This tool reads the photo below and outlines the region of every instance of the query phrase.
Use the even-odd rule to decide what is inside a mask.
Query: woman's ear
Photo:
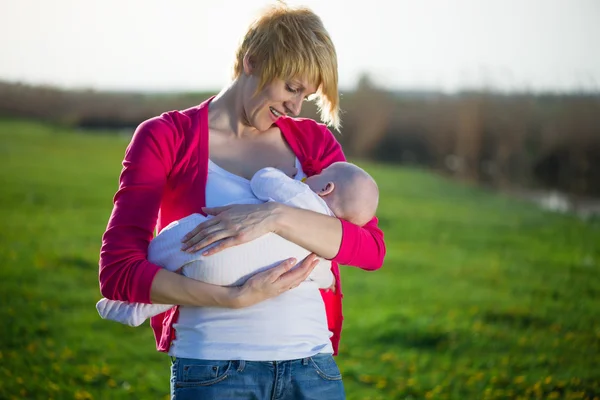
[[[255,63],[249,53],[246,53],[243,59],[243,66],[244,72],[247,76],[251,75],[254,71],[255,67]]]
[[[328,182],[325,186],[325,187],[320,190],[318,194],[322,197],[326,196],[333,192],[335,188],[335,184],[332,182]]]

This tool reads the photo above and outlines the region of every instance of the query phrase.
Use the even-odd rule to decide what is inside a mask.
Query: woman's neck
[[[216,95],[209,105],[209,111],[208,115],[209,129],[229,133],[238,137],[248,136],[259,132],[248,124],[244,117],[245,113],[243,106],[241,93],[242,85],[239,78],[238,78]]]

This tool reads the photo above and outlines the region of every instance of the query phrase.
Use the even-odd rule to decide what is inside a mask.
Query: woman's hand
[[[248,307],[262,301],[279,295],[284,292],[295,288],[308,278],[310,274],[319,262],[319,260],[316,255],[311,253],[300,263],[298,267],[292,270],[291,269],[296,263],[296,259],[291,259],[287,260],[275,267],[254,275],[238,288],[237,292],[234,296],[231,305],[234,308]]]
[[[251,241],[265,234],[275,230],[275,217],[276,203],[263,203],[259,204],[234,205],[211,208],[202,208],[205,213],[214,217],[200,224],[182,239],[182,250],[192,253],[219,241],[220,243],[202,253],[205,256],[211,255],[230,247]]]

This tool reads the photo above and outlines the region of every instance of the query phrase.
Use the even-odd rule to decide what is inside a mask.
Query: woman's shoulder
[[[286,117],[279,120],[278,124],[282,130],[285,130],[284,135],[301,160],[304,172],[309,176],[313,174],[318,173],[325,167],[336,161],[344,161],[345,159],[340,143],[331,131],[324,124],[308,118],[292,118]]]
[[[200,106],[195,106],[182,110],[173,110],[164,112],[159,115],[149,118],[141,122],[135,130],[134,135],[139,136],[151,137],[152,139],[162,143],[167,142],[171,142],[175,143],[180,141],[191,135],[192,128],[196,119],[200,118]]]
[[[337,138],[325,124],[309,118],[299,118],[283,117],[278,123],[279,127],[287,131],[285,136],[288,140],[297,141],[299,145],[312,153],[333,146],[339,145]]]
[[[289,129],[304,134],[302,135],[323,136],[328,136],[333,134],[331,132],[324,123],[318,122],[312,119],[308,118],[302,118],[298,117],[294,118],[290,117],[281,118],[279,123],[285,125]]]

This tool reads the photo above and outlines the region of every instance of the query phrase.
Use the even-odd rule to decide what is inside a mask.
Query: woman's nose
[[[293,100],[290,100],[285,103],[285,106],[287,110],[291,116],[297,116],[300,114],[302,105],[302,99],[298,99],[294,98]]]

